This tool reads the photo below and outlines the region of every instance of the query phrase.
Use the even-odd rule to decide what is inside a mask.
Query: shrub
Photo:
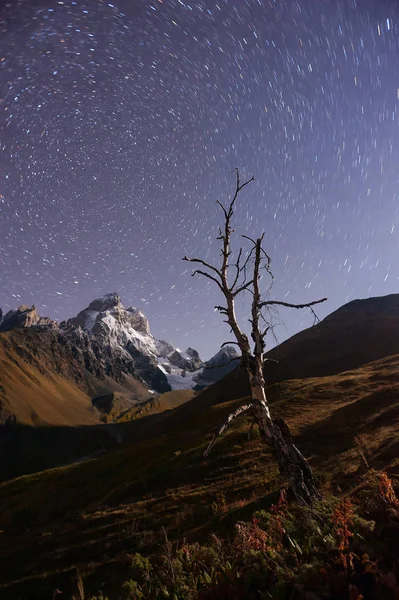
[[[137,554],[131,556],[130,578],[122,585],[119,598],[134,600],[238,600],[270,598],[278,599],[337,598],[344,600],[380,600],[398,597],[399,563],[390,543],[390,532],[384,525],[399,514],[399,504],[391,481],[385,473],[373,473],[359,497],[328,497],[311,507],[289,504],[284,490],[280,495],[278,502],[267,511],[257,511],[249,522],[240,521],[225,539],[212,534],[207,543],[171,543],[164,529],[164,541],[162,552],[150,559]]]

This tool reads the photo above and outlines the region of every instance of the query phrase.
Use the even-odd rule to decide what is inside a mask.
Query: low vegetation
[[[250,521],[238,521],[225,538],[212,534],[206,544],[181,542],[174,544],[169,541],[165,529],[162,549],[151,560],[137,553],[129,556],[130,577],[122,584],[116,598],[135,600],[156,600],[167,599],[182,600],[293,599],[339,598],[349,600],[398,598],[399,589],[398,541],[399,515],[399,503],[388,475],[371,471],[356,494],[333,497],[317,502],[311,507],[288,503],[285,490],[281,492],[277,503],[268,510],[257,511]],[[77,572],[78,598],[84,598],[84,581]],[[91,600],[105,599],[101,592]]]
[[[249,440],[250,419],[235,422],[207,459],[202,458],[214,427],[245,398],[227,401],[209,389],[171,411],[121,424],[128,443],[112,452],[83,463],[37,473],[0,484],[0,596],[5,599],[28,598],[108,598],[259,598],[280,598],[300,598],[395,598],[395,590],[385,583],[396,579],[398,550],[393,532],[397,532],[394,492],[387,481],[386,493],[379,490],[380,475],[374,472],[386,471],[395,489],[398,473],[399,391],[397,385],[399,359],[396,355],[339,375],[290,381],[268,387],[268,394],[276,417],[283,415],[311,463],[324,499],[310,511],[279,495],[284,486],[272,457],[255,427]],[[359,584],[366,577],[372,578],[371,593]],[[389,506],[380,496],[391,497]],[[377,569],[370,576],[365,569]],[[234,583],[236,596],[229,591]]]

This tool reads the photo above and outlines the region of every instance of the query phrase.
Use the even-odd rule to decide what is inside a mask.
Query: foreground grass
[[[361,489],[353,496],[329,497],[311,507],[288,504],[285,491],[281,492],[277,503],[267,511],[257,511],[249,522],[238,522],[224,539],[213,534],[205,544],[183,542],[176,544],[170,543],[165,530],[162,550],[150,560],[137,553],[129,557],[129,577],[115,592],[115,598],[137,600],[158,600],[170,598],[185,600],[227,599],[231,600],[258,599],[300,599],[337,598],[349,600],[398,598],[399,589],[399,544],[397,533],[399,526],[399,503],[390,479],[386,474],[371,471]],[[76,572],[76,585],[80,598],[84,598],[84,581],[81,574]],[[106,599],[100,591],[92,600]]]
[[[20,478],[0,485],[0,596],[6,598],[52,598],[55,589],[62,590],[64,599],[77,594],[76,574],[78,569],[88,594],[101,590],[113,600],[121,593],[121,582],[128,580],[134,553],[156,557],[165,539],[165,530],[171,543],[184,539],[189,543],[205,543],[211,531],[231,539],[236,521],[251,519],[253,512],[268,509],[277,502],[282,484],[271,456],[255,432],[254,439],[247,441],[249,420],[238,421],[218,443],[207,461],[202,456],[212,427],[243,400],[225,401],[207,391],[153,422],[150,418],[135,422],[131,430],[131,443],[119,450],[91,461]],[[300,448],[310,460],[325,494],[352,487],[371,467],[388,469],[391,477],[397,473],[399,393],[397,388],[399,357],[395,356],[337,376],[290,381],[272,386],[268,390],[275,416],[283,416],[289,423]]]

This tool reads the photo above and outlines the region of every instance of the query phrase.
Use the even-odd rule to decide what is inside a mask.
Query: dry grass
[[[138,419],[146,416],[158,414],[175,408],[191,400],[195,397],[196,393],[194,390],[188,389],[186,390],[178,390],[170,391],[140,403],[123,412],[116,420],[120,423]]]
[[[79,424],[86,425],[95,424],[100,422],[97,412],[93,409],[90,398],[73,382],[54,372],[44,364],[39,365],[39,361],[34,364],[29,364],[26,360],[27,356],[21,357],[14,346],[0,345],[0,407],[5,415],[15,414],[19,423],[27,425],[39,426],[48,425],[74,425]],[[6,333],[0,335],[5,337]]]
[[[102,422],[125,421],[171,409],[192,398],[195,393],[190,390],[182,390],[168,393],[147,402],[150,395],[146,386],[140,381],[126,375],[122,386],[107,376],[102,379],[97,378],[86,370],[82,357],[73,355],[70,345],[59,343],[57,331],[36,331],[31,328],[0,333],[0,425],[11,414],[15,415],[19,424],[37,427],[50,426],[86,426],[98,424]],[[109,414],[103,415],[92,406],[91,397],[108,396],[112,399],[112,408]]]
[[[224,402],[208,390],[172,411],[123,425],[131,434],[132,443],[112,453],[84,463],[20,478],[0,485],[2,543],[0,551],[0,581],[7,582],[8,598],[22,589],[48,590],[62,579],[68,587],[69,575],[77,566],[82,573],[92,572],[89,578],[98,589],[106,575],[109,583],[123,571],[128,554],[136,551],[149,552],[159,547],[161,530],[164,526],[171,537],[201,539],[211,530],[221,530],[274,500],[281,484],[274,461],[256,433],[251,441],[247,442],[248,420],[237,421],[217,443],[210,457],[204,461],[202,454],[213,426],[243,399]],[[359,440],[370,467],[385,468],[394,475],[398,470],[399,392],[399,356],[393,356],[352,371],[333,376],[290,381],[271,386],[268,391],[274,416],[283,416],[290,425],[300,448],[309,458],[323,487],[354,486],[367,467],[359,451]]]

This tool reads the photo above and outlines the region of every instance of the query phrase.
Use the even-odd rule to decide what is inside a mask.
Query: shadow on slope
[[[82,462],[124,443],[130,444],[149,436],[156,436],[162,428],[162,424],[169,411],[193,398],[195,392],[191,390],[176,390],[132,406],[131,402],[127,404],[125,399],[113,405],[114,394],[105,397],[108,412],[104,413],[104,424],[89,426],[42,426],[34,427],[9,421],[6,425],[0,426],[0,481],[76,462]],[[128,404],[128,409],[121,409]]]
[[[115,430],[113,425],[102,425],[79,427],[57,426],[32,427],[23,425],[6,425],[0,427],[0,453],[3,458],[0,464],[0,481],[74,462],[81,461],[115,447],[118,443],[120,434]]]
[[[10,415],[15,415],[18,423],[35,426],[55,425],[68,426],[93,425],[100,422],[100,415],[92,406],[91,397],[116,392],[124,396],[129,403],[146,400],[149,396],[148,390],[142,382],[130,376],[121,376],[120,384],[101,371],[89,372],[83,355],[55,330],[47,330],[27,328],[0,333],[0,423],[5,422]]]
[[[371,362],[399,353],[399,294],[394,294],[386,296],[352,301],[330,314],[319,323],[298,333],[269,351],[265,356],[279,362],[266,362],[264,372],[268,385],[287,380],[333,375],[352,369],[356,369]],[[249,395],[249,389],[246,374],[238,369],[207,390],[207,394],[203,398],[206,402],[218,397],[228,400]]]
[[[204,394],[206,402],[201,406],[201,395],[171,412],[145,418],[125,425],[133,444],[87,462],[23,477],[0,485],[2,544],[0,551],[0,580],[8,583],[2,590],[5,598],[15,598],[17,593],[50,593],[62,583],[67,591],[76,566],[86,575],[87,590],[101,589],[112,597],[112,581],[128,571],[129,555],[137,551],[150,552],[159,547],[161,530],[164,526],[171,538],[201,539],[209,530],[218,531],[256,509],[269,505],[281,484],[273,459],[255,431],[252,441],[246,440],[250,421],[246,418],[236,422],[217,443],[209,458],[203,459],[203,452],[213,426],[243,400],[224,402]],[[383,467],[397,473],[398,467],[395,452],[399,430],[398,412],[399,398],[399,355],[335,376],[290,381],[269,386],[268,392],[273,408],[273,415],[287,420],[301,448],[310,459],[319,480],[327,485],[356,485],[356,475],[365,472],[364,455],[371,466]]]

